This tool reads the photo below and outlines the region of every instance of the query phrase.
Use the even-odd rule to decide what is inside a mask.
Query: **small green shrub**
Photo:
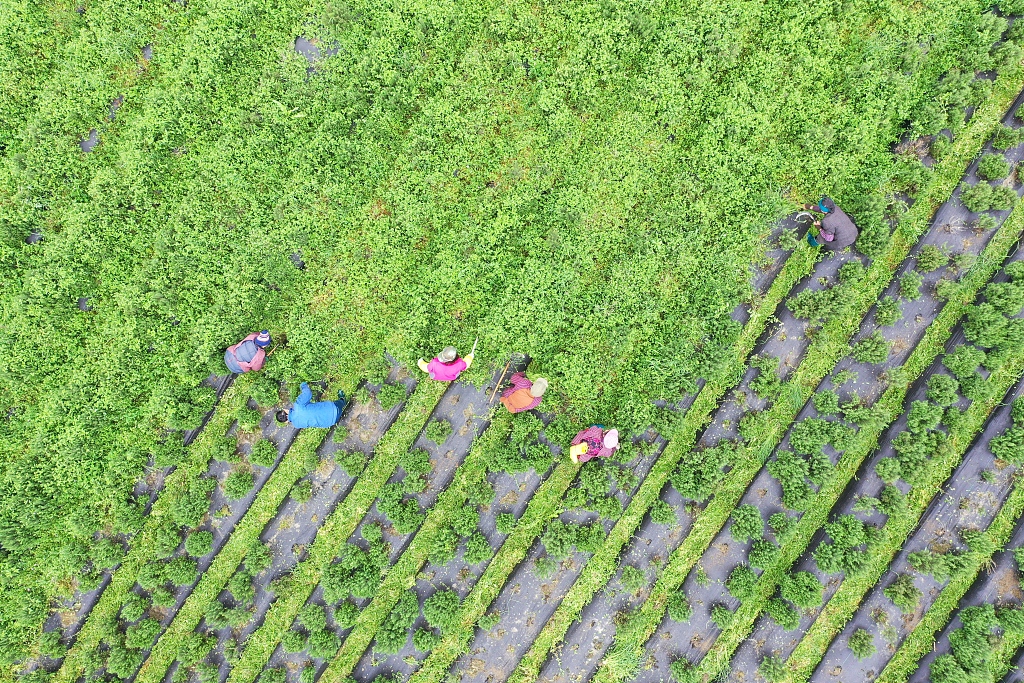
[[[949,263],[949,256],[939,248],[933,245],[923,245],[916,258],[916,270],[925,273],[931,272],[945,266]]]
[[[309,603],[302,608],[298,616],[299,622],[310,632],[327,629],[327,616],[324,608],[316,603]]]
[[[255,478],[251,471],[235,470],[228,474],[224,481],[223,487],[225,496],[230,500],[237,500],[245,497],[252,489],[255,484]]]
[[[892,297],[885,297],[879,301],[876,307],[875,318],[875,323],[881,326],[890,326],[896,323],[900,319],[901,315],[899,301]]]
[[[908,271],[900,278],[899,283],[900,296],[907,300],[913,301],[919,299],[921,295],[920,287],[923,283],[923,277],[915,270]]]
[[[952,145],[952,141],[946,136],[941,134],[937,134],[929,146],[929,153],[936,161],[940,161],[948,152]]]
[[[241,603],[249,604],[255,599],[255,589],[253,585],[253,575],[243,566],[236,571],[229,580],[227,586],[227,590],[231,593],[235,600]]]
[[[1002,125],[996,131],[993,135],[991,143],[993,148],[999,151],[1005,151],[1022,143],[1021,131],[1008,126]]]
[[[151,593],[152,604],[156,607],[167,608],[174,607],[176,600],[175,594],[166,588],[161,586],[154,589]]]
[[[675,509],[668,503],[659,499],[652,504],[650,511],[650,517],[653,522],[661,525],[672,526],[676,525],[678,521]]]
[[[51,631],[43,632],[40,639],[39,650],[42,655],[55,659],[63,658],[68,650],[61,641],[61,631],[55,630]],[[24,678],[19,679],[23,682]]]
[[[264,670],[260,675],[257,683],[286,683],[287,678],[285,669],[281,668],[270,668]]]
[[[779,658],[772,656],[766,656],[761,662],[758,668],[758,673],[769,683],[777,683],[781,681],[785,678],[787,672],[784,664]]]
[[[854,632],[848,639],[848,645],[852,653],[859,659],[864,659],[874,654],[876,650],[873,640],[872,634],[863,628],[857,628]]]
[[[313,497],[312,486],[312,481],[308,479],[302,479],[293,486],[289,494],[290,498],[301,504],[308,502]]]
[[[199,525],[206,514],[209,507],[210,494],[217,487],[217,480],[210,478],[200,477],[190,483],[186,492],[175,502],[172,512],[172,518],[178,525],[186,527],[195,527]]]
[[[764,539],[760,539],[753,542],[748,556],[748,560],[751,566],[760,569],[765,569],[778,557],[778,546]]]
[[[340,646],[340,640],[336,634],[332,631],[326,630],[315,630],[310,633],[307,642],[308,651],[311,656],[319,659],[328,660],[332,659],[337,652]]]
[[[384,384],[378,391],[376,396],[382,408],[386,411],[393,408],[406,399],[407,395],[406,387],[402,384]]]
[[[135,593],[129,593],[121,610],[121,618],[126,622],[133,622],[137,620],[145,614],[149,608],[151,603],[148,599]]]
[[[630,593],[637,593],[646,585],[646,576],[642,570],[633,566],[627,565],[622,568],[620,582],[624,589]]]
[[[893,602],[905,615],[913,612],[917,609],[921,595],[921,591],[914,585],[913,577],[907,574],[899,574],[892,583],[883,590],[883,594]]]
[[[251,373],[255,375],[252,381],[252,385],[250,391],[250,396],[256,404],[262,407],[267,408],[277,405],[280,401],[280,387],[277,381],[262,373]]]
[[[992,205],[992,197],[993,187],[987,182],[980,182],[974,185],[970,185],[965,182],[960,185],[960,199],[963,205],[970,211],[976,213],[988,210]]]
[[[545,580],[554,575],[558,568],[558,564],[555,560],[548,556],[544,555],[537,558],[534,563],[534,572],[537,577],[542,580]]]
[[[782,628],[787,631],[796,629],[799,625],[799,615],[796,609],[784,600],[777,597],[775,597],[769,600],[765,610],[769,617]]]
[[[816,393],[813,397],[813,404],[818,413],[822,415],[831,415],[836,414],[840,411],[838,395],[833,391],[823,390]]]
[[[669,596],[667,604],[667,611],[669,618],[678,623],[684,623],[688,622],[692,615],[692,608],[685,594],[681,589],[678,589]]]
[[[120,563],[124,556],[125,552],[123,546],[119,543],[109,538],[102,538],[93,545],[90,549],[89,556],[95,568],[100,570],[110,568]]]
[[[349,600],[344,600],[335,608],[333,616],[335,621],[343,630],[354,626],[361,611],[356,604]]]
[[[258,430],[260,421],[262,419],[262,415],[259,411],[243,405],[235,414],[239,431],[246,432],[253,432]]]
[[[725,630],[732,624],[735,614],[724,605],[722,604],[717,604],[712,607],[710,616],[713,623],[721,630]]]
[[[949,406],[955,403],[959,400],[959,384],[956,379],[948,375],[942,374],[934,374],[928,380],[927,398],[940,406]]]
[[[990,200],[990,208],[997,211],[1011,209],[1015,204],[1018,198],[1016,192],[1012,187],[1004,186],[997,186],[992,189]]]
[[[746,565],[737,565],[730,574],[726,582],[726,586],[730,594],[743,602],[755,594],[758,578],[751,568]]]
[[[263,467],[269,468],[273,466],[277,459],[278,455],[277,449],[272,442],[266,439],[262,439],[254,443],[248,459],[250,463]]]
[[[494,552],[487,539],[481,532],[477,531],[472,534],[467,541],[464,555],[465,561],[469,564],[478,564],[487,560],[493,557]]]
[[[418,628],[413,635],[413,642],[414,646],[418,651],[426,653],[431,651],[441,641],[441,636],[433,630],[425,628]]]
[[[170,560],[164,567],[164,577],[176,586],[185,586],[194,583],[198,577],[196,561],[188,557],[182,556]]]
[[[734,509],[731,515],[732,521],[730,532],[733,538],[740,543],[750,539],[760,539],[763,535],[764,523],[757,507],[747,504],[741,505]]]
[[[410,590],[402,594],[399,600],[375,635],[374,650],[384,654],[395,654],[401,651],[408,639],[408,629],[412,626],[419,614],[419,602],[415,591]]]
[[[245,566],[251,573],[258,574],[271,566],[273,562],[273,557],[271,548],[258,540],[248,552],[245,559]]]
[[[686,658],[680,658],[670,662],[670,675],[676,683],[697,683],[698,679],[692,664]]]
[[[195,557],[202,557],[210,553],[212,549],[213,537],[212,533],[208,531],[195,531],[190,533],[186,536],[185,547],[186,551],[191,555]]]
[[[778,512],[772,514],[769,518],[769,525],[774,533],[777,540],[781,543],[791,528],[794,520],[784,512]]]
[[[453,429],[452,425],[447,419],[439,419],[429,422],[424,432],[425,437],[439,446],[444,444],[452,433]]]
[[[1010,164],[1002,155],[996,154],[984,154],[979,161],[977,167],[977,174],[980,179],[989,181],[996,180],[1000,180],[1007,177],[1010,172]]]
[[[459,611],[461,604],[458,595],[454,590],[443,589],[438,591],[424,601],[423,610],[424,617],[430,625],[437,628],[442,634],[455,628],[458,624]]]
[[[876,364],[884,362],[888,357],[890,349],[889,344],[880,333],[876,331],[870,336],[856,343],[853,348],[851,354],[858,362]]]
[[[299,677],[300,683],[315,683],[316,679],[316,667],[312,665],[306,665],[302,670]]]
[[[816,607],[821,604],[822,596],[822,587],[814,575],[808,572],[798,572],[791,575],[783,577],[780,586],[782,598],[794,603],[797,607],[806,608]]]
[[[895,458],[882,458],[875,464],[875,472],[885,483],[892,484],[900,478],[901,474],[900,462]]]
[[[216,645],[216,637],[198,632],[193,632],[186,636],[179,649],[177,658],[184,666],[188,667],[193,666],[204,659]]]
[[[501,621],[501,614],[495,610],[484,615],[479,619],[478,624],[481,629],[485,631],[489,631],[495,627]]]

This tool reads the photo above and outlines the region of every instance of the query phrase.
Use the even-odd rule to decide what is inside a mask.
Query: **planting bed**
[[[322,524],[349,492],[359,472],[371,457],[378,442],[393,424],[404,407],[404,399],[385,409],[377,398],[382,384],[367,385],[369,402],[358,403],[359,391],[350,403],[339,426],[333,427],[315,451],[319,465],[295,486],[301,488],[305,479],[309,481],[308,495],[297,491],[285,501],[259,537],[260,542],[270,550],[270,566],[253,571],[244,565],[239,571],[253,574],[248,581],[241,581],[252,593],[236,598],[229,586],[216,599],[229,610],[239,608],[245,611],[233,624],[218,627],[207,617],[196,629],[198,633],[216,633],[217,641],[212,661],[223,664],[220,679],[227,678],[238,642],[244,642],[259,626],[276,595],[271,586],[274,582],[288,577],[298,563],[308,557],[308,550]],[[391,368],[387,383],[402,389],[402,394],[415,389],[415,381],[404,369]]]

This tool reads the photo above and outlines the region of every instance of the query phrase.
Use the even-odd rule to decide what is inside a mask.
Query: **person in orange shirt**
[[[531,382],[523,372],[517,372],[510,378],[511,386],[503,391],[500,400],[509,412],[513,414],[530,410],[538,406],[548,386],[548,380],[544,378],[537,378],[536,382]]]

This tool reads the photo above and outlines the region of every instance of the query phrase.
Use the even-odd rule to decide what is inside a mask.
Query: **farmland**
[[[570,683],[740,681],[1001,681],[1024,660],[1024,317],[1024,177],[1024,4],[857,2],[796,8],[792,3],[430,2],[49,2],[12,1],[0,7],[0,374],[0,680],[30,683],[339,683]],[[826,253],[808,245],[801,205],[831,195],[861,229],[854,248]],[[275,420],[306,380],[324,397],[343,390],[351,400],[335,427],[298,429]],[[572,436],[592,423],[618,428],[624,445],[611,457],[577,465],[566,455]],[[494,397],[514,370],[551,380],[539,408],[513,416]],[[229,375],[223,349],[264,327],[276,341],[261,372]],[[453,343],[465,354],[477,342],[474,365],[454,383],[429,381],[415,364]]]

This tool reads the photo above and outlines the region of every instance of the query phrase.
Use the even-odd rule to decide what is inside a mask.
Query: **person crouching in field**
[[[307,383],[303,382],[300,386],[300,392],[293,406],[289,411],[279,410],[276,414],[277,421],[281,423],[290,422],[295,428],[306,428],[310,427],[323,428],[329,428],[338,422],[347,404],[347,400],[344,393],[339,389],[337,401],[312,401],[312,391]]]
[[[510,377],[511,386],[503,391],[500,400],[509,412],[513,414],[533,409],[539,405],[548,386],[548,380],[544,378],[537,378],[536,382],[531,382],[523,372],[517,372]]]
[[[434,358],[428,363],[422,358],[418,360],[418,366],[422,371],[426,372],[431,379],[439,381],[455,381],[461,373],[469,368],[473,362],[474,356],[472,352],[463,359],[458,357],[457,349],[453,346],[447,346]]]
[[[602,425],[593,425],[578,433],[571,443],[569,454],[574,463],[584,463],[595,457],[609,457],[620,448],[618,431],[614,429],[605,431]]]
[[[808,210],[823,213],[824,217],[819,220],[814,221],[814,226],[818,230],[810,229],[807,234],[807,241],[812,246],[819,246],[827,250],[838,251],[853,245],[858,236],[858,229],[850,217],[841,209],[837,207],[831,198],[824,196],[816,206],[808,204],[803,207]]]
[[[244,373],[252,371],[258,371],[262,369],[266,355],[265,348],[270,346],[272,340],[267,330],[263,330],[258,333],[252,333],[236,344],[227,348],[224,356],[225,364],[232,373]]]

